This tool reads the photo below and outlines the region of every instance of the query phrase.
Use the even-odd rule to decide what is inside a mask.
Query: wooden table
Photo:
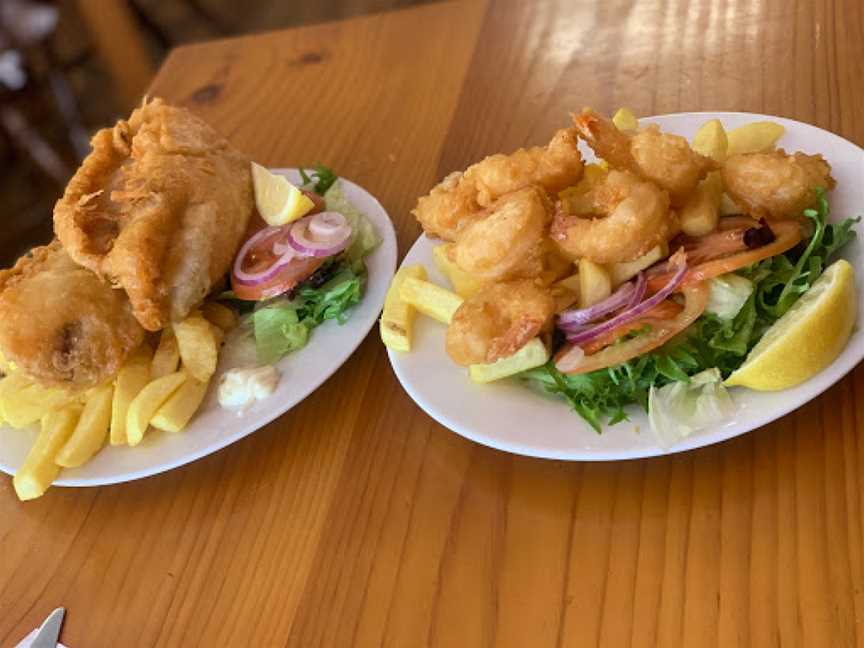
[[[864,644],[864,498],[864,368],[860,367],[825,395],[767,428],[720,445],[666,458],[614,463],[560,463],[511,456],[472,444],[432,422],[398,386],[376,334],[372,333],[342,370],[290,414],[218,454],[158,477],[114,487],[76,490],[56,489],[37,502],[20,505],[6,479],[0,487],[0,644],[9,646],[61,603],[69,611],[63,639],[74,648],[102,646],[593,646],[851,646]],[[166,60],[151,92],[191,107],[261,163],[279,166],[324,161],[377,194],[395,220],[403,254],[420,231],[408,211],[439,177],[490,153],[544,141],[585,103],[607,112],[625,103],[642,115],[687,110],[740,110],[776,114],[813,123],[864,144],[864,11],[859,0],[619,2],[445,3],[343,22],[180,48]]]

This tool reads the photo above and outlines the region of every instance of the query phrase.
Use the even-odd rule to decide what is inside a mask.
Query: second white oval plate
[[[274,394],[251,407],[242,417],[219,407],[215,392],[219,376],[225,368],[222,358],[204,403],[186,430],[177,434],[150,432],[139,446],[133,448],[107,446],[83,467],[63,470],[54,486],[98,486],[129,481],[163,472],[194,461],[239,440],[282,415],[304,399],[341,367],[363,340],[379,316],[386,292],[395,270],[397,251],[395,232],[387,212],[371,194],[348,180],[340,179],[345,196],[369,218],[383,242],[367,259],[368,279],[365,294],[344,325],[328,320],[313,331],[306,347],[285,357],[276,365],[282,375]],[[35,438],[36,430],[17,430],[0,427],[0,470],[10,474],[22,463]],[[297,185],[301,183],[299,173],[294,169],[273,169]]]
[[[405,354],[389,351],[390,360],[396,375],[408,393],[435,420],[466,438],[507,452],[563,460],[622,460],[679,452],[719,442],[756,429],[810,401],[840,379],[864,358],[864,261],[861,239],[864,234],[864,222],[858,225],[859,238],[844,248],[841,255],[856,268],[859,310],[858,324],[846,348],[832,365],[808,381],[792,389],[771,393],[734,388],[729,391],[738,407],[735,418],[697,433],[669,449],[659,446],[652,435],[646,413],[634,405],[627,410],[631,420],[607,427],[598,435],[561,400],[533,391],[514,379],[486,385],[470,382],[466,371],[449,360],[444,348],[445,327],[421,315],[416,318],[413,351]],[[641,124],[656,123],[662,130],[691,138],[704,122],[717,117],[728,130],[753,121],[769,119],[783,124],[787,131],[778,144],[788,150],[823,154],[831,165],[839,187],[829,195],[833,221],[864,213],[864,150],[826,130],[796,121],[748,113],[703,113],[672,114],[640,120]],[[437,244],[423,235],[418,239],[404,260],[403,265],[422,264],[427,268],[431,281],[448,285],[433,263],[432,248]],[[591,151],[579,143],[587,162],[595,159]]]

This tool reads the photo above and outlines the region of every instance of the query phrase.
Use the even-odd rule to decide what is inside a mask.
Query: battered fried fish
[[[186,109],[173,107],[156,98],[134,111],[128,121],[119,121],[114,127],[98,131],[92,141],[93,150],[76,173],[54,210],[55,233],[72,259],[127,292],[135,316],[144,328],[156,332],[173,320],[183,319],[228,271],[253,211],[253,194],[249,160],[233,148],[226,139]]]
[[[413,212],[427,234],[454,241],[463,228],[485,216],[483,210],[503,195],[533,185],[539,185],[552,194],[578,182],[583,173],[583,164],[575,132],[571,129],[562,129],[556,133],[547,146],[520,149],[510,155],[498,154],[490,156],[468,168],[465,172],[454,172],[449,175],[426,196],[419,199],[417,206]]]
[[[37,248],[17,262],[13,268],[0,271],[0,352],[24,373],[43,385],[80,389],[97,385],[115,375],[128,353],[143,342],[145,332],[133,315],[128,299],[123,291],[113,289],[90,271],[74,263],[56,240],[49,245]]]

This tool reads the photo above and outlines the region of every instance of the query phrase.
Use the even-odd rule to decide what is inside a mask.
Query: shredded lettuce
[[[685,331],[654,351],[619,365],[580,375],[565,375],[557,370],[553,362],[520,374],[524,380],[565,399],[575,411],[599,433],[604,425],[612,425],[628,418],[624,407],[636,403],[648,412],[649,390],[677,381],[688,383],[694,375],[709,369],[717,369],[723,379],[742,365],[747,355],[771,325],[780,318],[819,277],[840,248],[856,237],[853,227],[862,217],[848,218],[838,223],[828,223],[829,207],[823,190],[818,189],[817,205],[803,214],[813,222],[813,232],[804,247],[761,261],[734,273],[752,283],[752,290],[731,318],[732,306],[720,313],[707,311]],[[743,284],[729,276],[732,282],[738,283],[742,291],[736,294],[736,303],[744,296]]]
[[[691,377],[689,381],[677,381],[658,387],[652,384],[649,395],[649,422],[653,433],[662,447],[669,447],[702,429],[732,416],[735,411],[735,406],[723,383],[719,370],[713,368],[702,371]]]

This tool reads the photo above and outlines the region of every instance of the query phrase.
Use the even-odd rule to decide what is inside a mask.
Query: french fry
[[[5,411],[6,403],[14,402],[18,394],[22,390],[33,383],[22,374],[18,373],[13,373],[3,377],[0,381],[0,418],[7,421]]]
[[[235,311],[221,303],[217,302],[205,302],[200,309],[205,319],[219,327],[225,334],[236,328],[238,322],[238,317]]]
[[[215,371],[218,357],[218,349],[210,323],[200,315],[196,313],[173,325],[183,366],[193,377],[202,382],[208,381]]]
[[[704,123],[694,136],[692,146],[693,150],[722,164],[726,159],[728,147],[728,139],[727,134],[721,122],[717,118]]]
[[[502,379],[545,364],[549,358],[549,353],[544,343],[538,338],[534,338],[512,355],[502,358],[492,363],[469,365],[469,376],[472,381],[480,383],[487,383]]]
[[[60,472],[60,467],[54,462],[57,454],[72,434],[80,415],[81,407],[77,402],[60,409],[49,412],[43,417],[40,433],[22,465],[17,471],[13,479],[13,483],[16,493],[20,500],[24,501],[40,497],[50,486]]]
[[[579,276],[580,280],[579,299],[580,307],[585,308],[594,304],[610,296],[612,291],[612,285],[611,276],[604,266],[595,263],[585,258],[579,260]]]
[[[482,282],[472,275],[464,271],[453,261],[449,258],[449,251],[452,247],[452,243],[444,243],[433,248],[433,259],[438,269],[447,277],[455,292],[463,298],[467,298],[479,292],[483,286]]]
[[[620,107],[612,118],[612,121],[617,128],[622,131],[633,131],[638,130],[639,126],[638,120],[630,109],[625,107]]]
[[[449,324],[454,314],[464,300],[460,296],[436,284],[409,276],[402,283],[399,294],[401,299],[414,307],[422,313],[445,324]]]
[[[687,203],[679,210],[679,217],[682,231],[689,236],[703,236],[716,230],[720,215],[719,209],[723,193],[722,179],[718,170],[709,173],[697,186]]]
[[[426,279],[427,275],[426,269],[420,265],[401,267],[393,278],[386,295],[385,302],[380,322],[380,333],[383,343],[392,350],[404,352],[410,351],[415,313],[414,307],[402,300],[400,296],[401,284],[409,277],[420,279]]]
[[[79,466],[85,463],[102,448],[108,436],[112,413],[112,404],[114,389],[114,384],[108,383],[95,388],[89,394],[79,419],[72,434],[57,455],[55,462],[60,466],[70,468]]]
[[[171,328],[165,328],[160,335],[159,343],[152,359],[150,373],[150,380],[155,379],[177,371],[180,359],[179,349],[176,337]]]
[[[580,281],[578,273],[573,274],[558,281],[551,286],[551,290],[552,296],[555,301],[555,311],[560,312],[570,307],[574,304],[578,302],[579,297]]]
[[[33,383],[18,372],[5,377],[0,388],[0,415],[11,426],[17,429],[29,426],[43,418],[48,412],[61,408],[79,399],[79,395],[59,388],[47,388]]]
[[[667,243],[663,242],[650,250],[643,256],[629,262],[622,262],[610,264],[607,267],[611,280],[613,290],[614,289],[633,278],[640,272],[646,269],[667,256],[669,252]]]
[[[153,416],[183,384],[189,374],[184,369],[171,374],[158,378],[148,383],[132,401],[128,406],[126,428],[128,443],[131,447],[137,445],[141,442]]]
[[[128,441],[126,430],[127,413],[130,403],[150,381],[151,359],[151,351],[147,345],[143,345],[131,355],[120,370],[115,381],[115,388],[113,394],[109,439],[111,445],[126,445]]]
[[[190,376],[158,410],[149,423],[156,428],[168,432],[180,432],[187,426],[192,417],[199,408],[208,389],[208,383],[198,381]]]
[[[768,121],[750,123],[727,132],[728,143],[727,156],[739,154],[766,152],[772,150],[785,132],[785,128],[779,123]]]

